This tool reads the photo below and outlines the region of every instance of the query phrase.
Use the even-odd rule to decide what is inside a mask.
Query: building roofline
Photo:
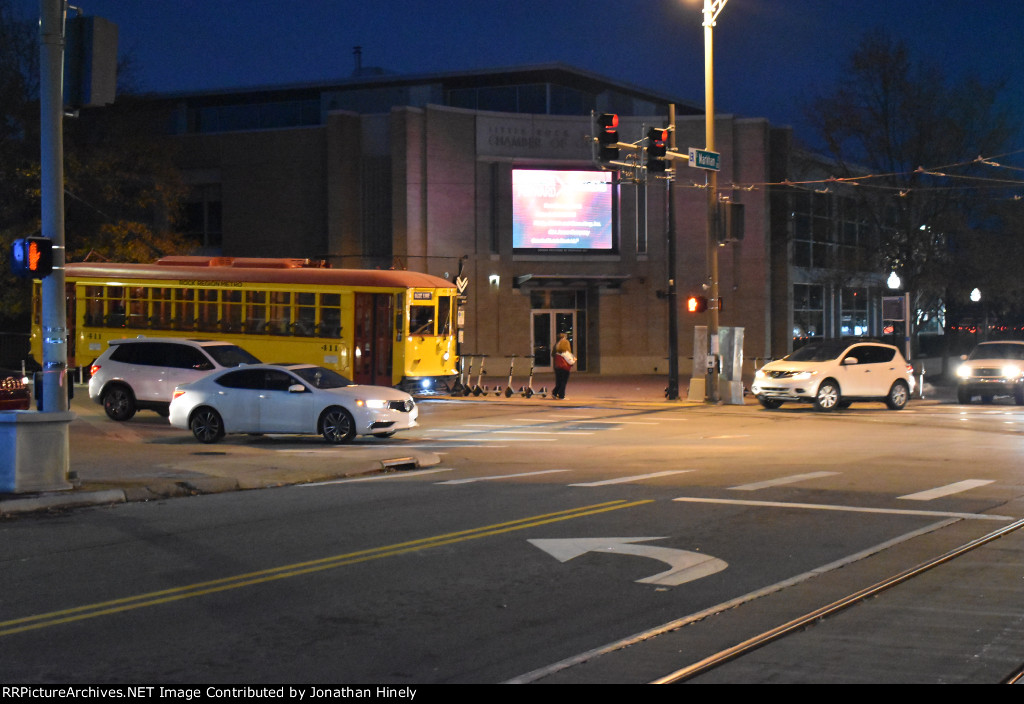
[[[161,100],[173,100],[235,96],[250,96],[258,94],[279,94],[391,87],[403,87],[421,84],[440,83],[451,86],[494,85],[494,78],[508,77],[510,85],[523,83],[533,75],[538,82],[548,82],[557,77],[566,79],[565,83],[578,85],[582,83],[594,91],[612,89],[636,98],[664,104],[674,103],[691,111],[703,111],[703,107],[691,102],[678,100],[663,93],[614,79],[560,62],[546,63],[433,73],[401,74],[383,73],[328,80],[282,84],[270,84],[148,94],[150,98]]]

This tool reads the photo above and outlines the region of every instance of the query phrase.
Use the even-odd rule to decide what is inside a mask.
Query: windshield
[[[351,381],[345,377],[329,369],[321,367],[303,367],[290,370],[312,386],[318,389],[326,389],[346,387],[352,385]]]
[[[990,344],[983,344],[976,347],[969,356],[970,360],[982,359],[980,360],[991,359],[1024,360],[1024,344],[998,343],[992,343]]]
[[[235,345],[209,345],[203,347],[204,351],[208,353],[221,367],[235,367],[241,364],[260,364],[261,361],[245,350]]]
[[[810,362],[818,362],[832,360],[836,358],[845,350],[849,347],[848,343],[834,340],[810,343],[793,352],[785,358],[787,361]]]

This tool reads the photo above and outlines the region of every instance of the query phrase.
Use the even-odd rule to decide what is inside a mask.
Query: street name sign
[[[690,147],[688,150],[689,162],[690,167],[699,168],[708,170],[719,171],[720,167],[720,153]]]

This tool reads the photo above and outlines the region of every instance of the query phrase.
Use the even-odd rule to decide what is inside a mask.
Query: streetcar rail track
[[[788,635],[806,628],[823,619],[905,582],[1024,527],[1024,519],[1020,519],[938,556],[837,600],[824,606],[677,670],[652,681],[651,684],[670,684],[684,682],[739,658]],[[1024,682],[1024,664],[1020,669],[1006,677],[1001,683],[1012,684]]]

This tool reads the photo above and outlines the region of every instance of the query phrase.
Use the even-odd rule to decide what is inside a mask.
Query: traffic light
[[[618,144],[619,140],[618,129],[619,119],[617,114],[601,114],[597,120],[599,128],[597,137],[599,145],[599,161],[603,164],[607,165],[618,160],[619,156]]]
[[[701,313],[706,311],[708,307],[708,299],[703,296],[689,296],[686,301],[686,308],[688,313]]]
[[[41,279],[53,272],[53,251],[52,242],[49,238],[41,237],[29,237],[13,241],[11,258],[12,272],[19,277]]]
[[[668,163],[666,158],[667,150],[668,130],[663,128],[649,128],[647,135],[647,168],[649,172],[662,173],[666,171]]]

